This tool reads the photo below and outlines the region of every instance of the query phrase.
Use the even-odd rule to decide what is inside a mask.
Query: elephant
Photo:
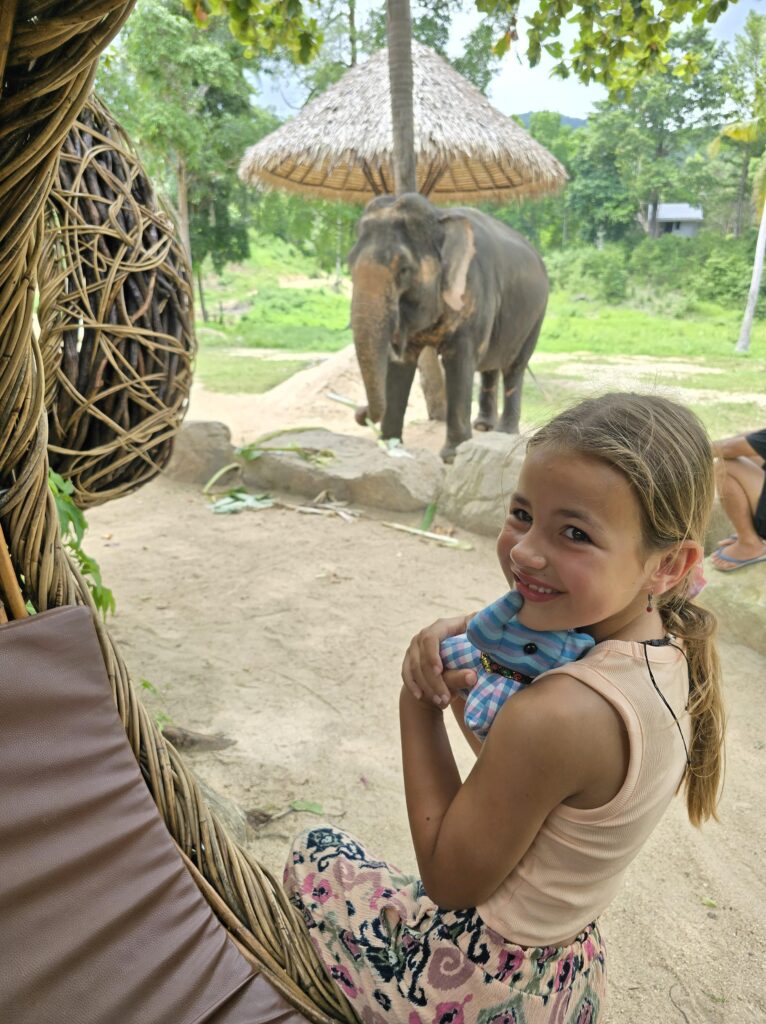
[[[518,433],[523,374],[539,337],[548,299],[548,277],[541,257],[521,235],[495,218],[471,208],[438,209],[419,193],[406,193],[399,196],[378,196],[368,204],[358,224],[358,239],[348,257],[352,278],[351,326],[368,405],[356,411],[357,422],[380,421],[382,438],[402,438],[404,417],[419,354],[428,345],[439,351],[444,371],[446,395],[446,441],[440,452],[443,461],[452,462],[458,445],[471,437],[471,406],[474,372],[481,371],[481,388],[475,429]],[[496,388],[500,370],[504,381],[503,410],[498,423]]]

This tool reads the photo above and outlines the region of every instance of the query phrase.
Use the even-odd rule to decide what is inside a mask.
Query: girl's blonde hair
[[[650,551],[667,550],[689,538],[703,545],[715,493],[712,447],[704,427],[689,409],[662,396],[627,393],[611,393],[585,400],[555,417],[530,438],[528,449],[550,445],[604,461],[627,478],[639,503],[645,547]],[[718,623],[714,614],[693,602],[689,595],[690,581],[688,573],[674,588],[658,597],[657,603],[666,631],[683,641],[689,664],[691,686],[689,710],[693,722],[688,766],[684,780],[689,818],[696,827],[711,817],[715,817],[723,774],[725,717],[723,708],[720,664],[714,640]]]

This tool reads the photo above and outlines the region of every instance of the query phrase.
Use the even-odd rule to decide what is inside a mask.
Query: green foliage
[[[565,250],[553,254],[545,261],[553,288],[606,301],[617,302],[624,300],[628,293],[628,274],[625,250],[617,245],[606,245],[600,249],[591,246]]]
[[[537,8],[526,20],[527,58],[532,66],[538,64],[544,50],[558,61],[554,72],[565,79],[572,73],[583,82],[599,81],[614,91],[632,87],[644,74],[668,68],[667,43],[672,28],[691,16],[694,25],[715,22],[728,7],[730,0],[644,0],[640,3],[609,4],[606,0],[537,0]],[[212,12],[226,15],[233,35],[255,52],[287,46],[295,59],[304,62],[312,58],[319,44],[320,29],[315,19],[309,18],[300,0],[183,0],[203,24]],[[518,0],[475,0],[475,8],[491,20],[495,44],[484,58],[505,56],[517,43]],[[413,12],[413,31],[443,36],[443,24],[451,6],[460,11],[461,3],[450,4],[444,0],[431,0]],[[672,73],[688,81],[699,68],[695,52],[688,53]],[[567,53],[560,41],[564,21],[575,26],[576,36]],[[336,10],[334,2],[315,3],[319,11]]]
[[[347,254],[353,245],[356,237],[356,225],[363,207],[352,204],[342,204],[319,200],[311,200],[289,193],[274,191],[258,196],[253,213],[253,225],[260,233],[273,235],[297,247],[303,255],[313,257],[319,269],[328,271],[345,266]]]
[[[104,620],[109,612],[114,613],[116,606],[112,591],[103,584],[99,564],[83,550],[82,543],[87,527],[87,521],[83,512],[77,507],[72,498],[74,487],[70,480],[66,480],[49,468],[48,477],[49,487],[53,495],[58,515],[62,539],[70,554],[74,559],[90,591],[95,605]]]
[[[219,18],[210,20],[207,32],[199,31],[179,0],[141,0],[99,69],[96,86],[119,121],[132,138],[155,185],[177,211],[183,237],[187,220],[193,262],[198,268],[208,256],[216,268],[246,256],[252,191],[237,179],[236,170],[246,147],[277,127],[278,119],[252,105],[252,85],[246,73],[254,68]]]
[[[584,247],[555,251],[545,259],[552,288],[575,295],[612,302],[629,301],[635,305],[655,311],[663,310],[678,316],[687,315],[708,300],[731,311],[740,310],[747,295],[755,239],[754,232],[738,239],[733,237],[722,238],[710,230],[690,239],[666,233],[658,239],[644,238],[630,246],[605,244],[602,248]]]
[[[316,20],[307,16],[300,0],[183,0],[187,9],[194,13],[197,23],[201,26],[207,25],[211,14],[226,16],[231,34],[246,46],[250,55],[261,52],[272,53],[277,47],[286,47],[297,61],[305,63],[315,55],[321,39]]]
[[[150,681],[141,677],[139,685],[144,694],[150,694],[156,701],[162,705],[163,710],[158,710],[153,714],[153,718],[156,725],[160,732],[163,732],[166,727],[173,724],[172,720],[165,707],[163,699],[158,688]]]
[[[565,78],[572,74],[586,84],[593,81],[605,84],[613,95],[630,91],[648,74],[668,72],[683,82],[692,81],[700,66],[699,55],[691,48],[674,63],[667,48],[673,27],[682,24],[690,16],[694,26],[714,23],[728,7],[730,0],[644,0],[640,3],[612,4],[602,0],[575,2],[571,0],[538,0],[537,10],[528,19],[528,59],[533,66],[539,62],[543,48],[558,61],[553,73]],[[477,8],[498,12],[504,8],[515,24],[516,0],[477,0]],[[575,26],[577,35],[567,54],[559,40],[564,21]]]
[[[740,308],[747,296],[755,237],[754,231],[740,238],[729,237],[723,238],[708,230],[693,238],[665,235],[655,240],[646,238],[633,249],[630,258],[631,277],[635,286],[643,286],[661,292],[672,290],[690,295],[701,300],[710,299],[728,308]]]
[[[228,265],[223,275],[206,277],[205,288],[212,316],[219,311],[223,322],[198,326],[201,350],[197,365],[200,376],[205,380],[208,373],[225,377],[243,375],[243,391],[264,391],[262,372],[239,357],[231,357],[223,368],[212,372],[204,352],[213,349],[240,348],[283,348],[287,350],[316,352],[336,351],[351,342],[348,295],[334,289],[329,281],[321,282],[322,269],[314,256],[304,257],[298,247],[276,237],[254,232],[250,236],[251,256],[244,263]],[[300,287],[313,282],[315,278],[320,287]]]

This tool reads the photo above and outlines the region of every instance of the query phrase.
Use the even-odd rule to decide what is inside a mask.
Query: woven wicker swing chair
[[[356,1019],[317,961],[304,925],[276,880],[231,839],[202,798],[193,775],[155,726],[133,691],[121,655],[94,610],[87,588],[62,547],[55,507],[48,486],[48,417],[44,400],[66,384],[51,376],[47,338],[68,328],[67,313],[43,316],[44,355],[32,325],[37,281],[50,282],[52,271],[44,269],[46,203],[56,179],[59,153],[90,93],[98,56],[128,18],[134,0],[2,0],[0,7],[0,520],[10,553],[0,539],[2,596],[0,643],[0,929],[6,954],[0,977],[0,1018],[19,1024],[220,1024],[310,1020],[322,1024]],[[104,473],[83,474],[80,491],[86,504],[121,486],[119,458]],[[162,460],[156,440],[134,453],[155,472]],[[139,389],[160,377],[144,365],[132,378]],[[58,443],[56,455],[76,459],[75,447]],[[165,403],[177,413],[184,398]],[[39,614],[26,616],[27,601]],[[190,348],[176,354],[183,364]]]
[[[191,271],[169,214],[161,206],[127,136],[96,96],[90,96],[61,147],[57,175],[46,206],[46,236],[38,273],[40,293],[39,318],[49,432],[48,450],[51,467],[74,484],[74,499],[82,509],[118,497],[146,483],[168,463],[176,433],[187,407],[192,376],[191,363],[196,347],[193,329]]]

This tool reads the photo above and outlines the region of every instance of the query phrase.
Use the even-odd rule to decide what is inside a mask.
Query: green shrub
[[[714,302],[727,308],[741,307],[748,293],[755,242],[754,232],[750,232],[740,238],[724,237],[712,232],[702,232],[697,237],[687,238],[675,235],[664,235],[658,239],[646,238],[633,249],[629,264],[631,277],[637,287],[651,289],[660,294],[678,292],[688,298]]]
[[[564,250],[550,254],[545,260],[552,289],[567,291],[607,301],[621,301],[626,298],[628,289],[628,276],[624,248],[615,244],[609,244],[600,249],[593,246]]]

